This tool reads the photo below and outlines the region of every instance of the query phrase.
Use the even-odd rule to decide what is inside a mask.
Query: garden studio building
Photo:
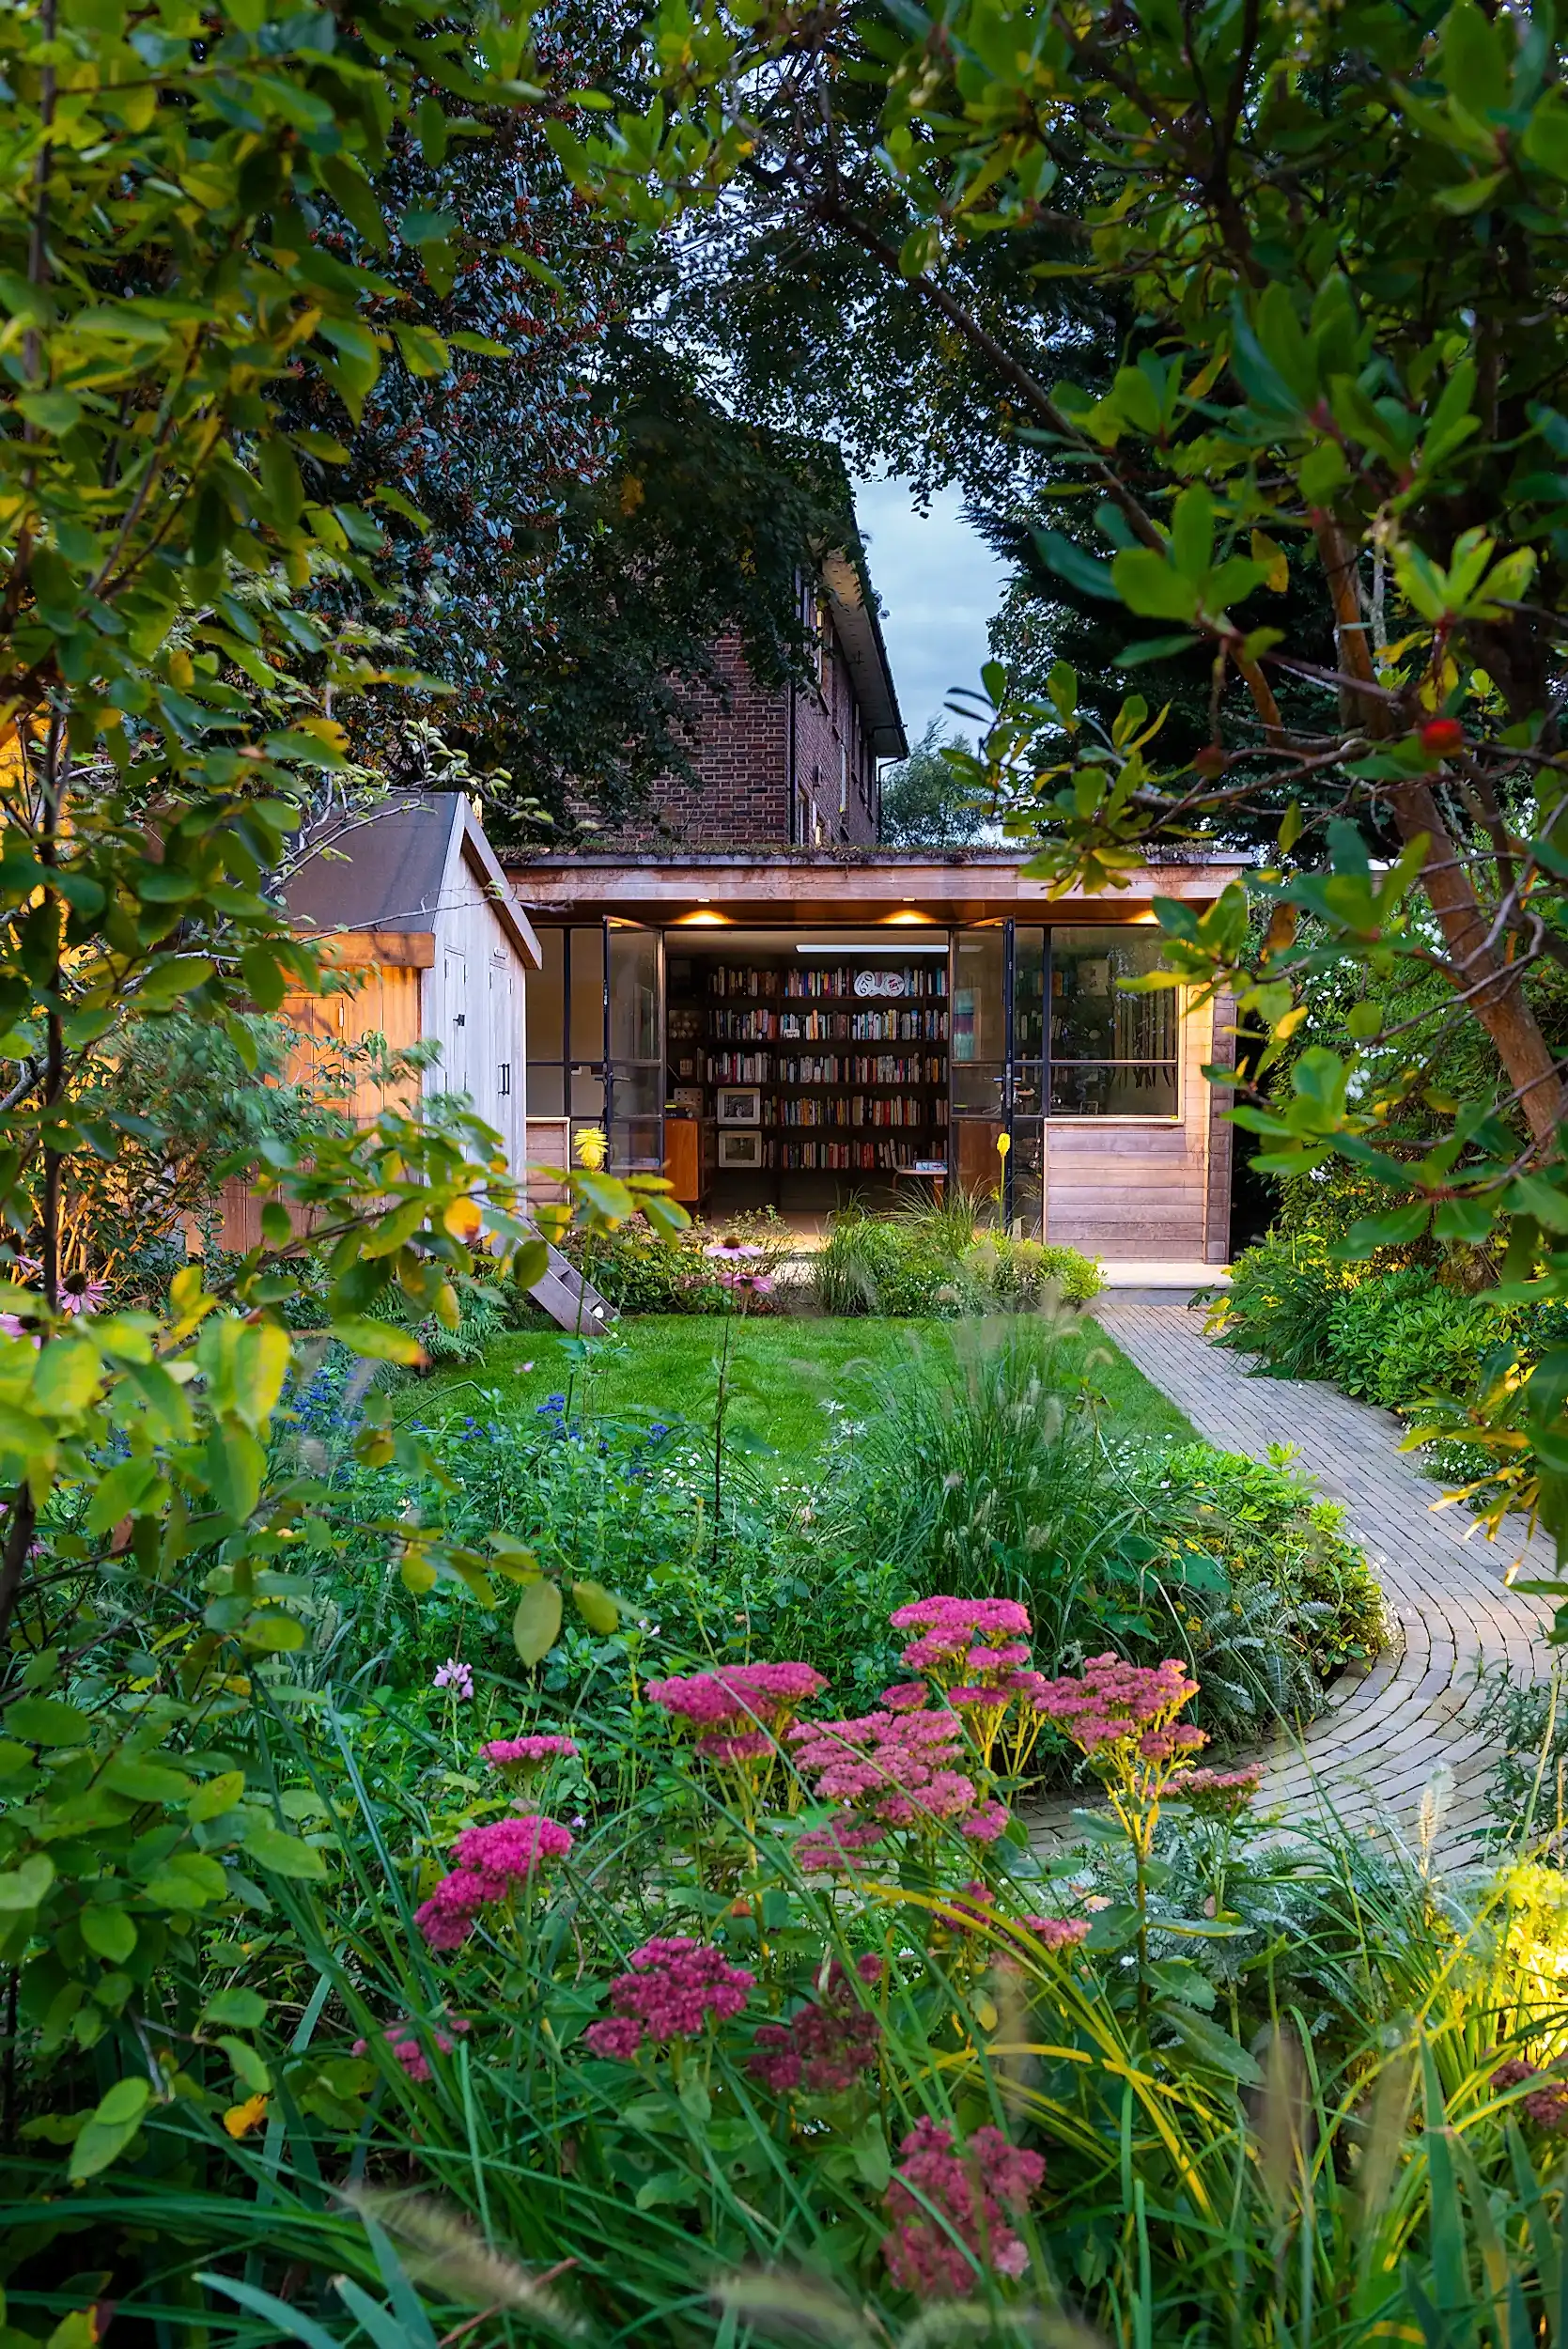
[[[423,1091],[465,1094],[475,1112],[502,1135],[510,1170],[520,1175],[525,1162],[522,1078],[526,1029],[525,979],[540,963],[540,946],[465,795],[398,793],[362,817],[351,813],[316,827],[285,893],[293,926],[320,948],[323,962],[353,972],[359,983],[350,992],[288,998],[284,1014],[303,1035],[302,1061],[325,1045],[351,1044],[377,1034],[394,1048],[435,1043],[441,1055],[421,1076]],[[354,1088],[353,1112],[366,1120],[402,1094],[365,1072]]]
[[[1008,1228],[1112,1259],[1223,1265],[1229,1258],[1231,1131],[1204,1065],[1230,1061],[1229,1005],[1199,1005],[1185,989],[1134,994],[1122,986],[1158,965],[1157,895],[1204,909],[1237,873],[1235,863],[1197,854],[1145,867],[1126,890],[1051,896],[1003,848],[889,850],[878,847],[878,762],[906,748],[885,651],[864,573],[845,560],[829,566],[816,616],[821,656],[814,684],[764,689],[724,647],[728,692],[704,709],[694,759],[698,778],[660,786],[648,822],[585,853],[516,852],[507,864],[539,937],[543,963],[531,988],[526,1069],[530,1159],[558,1165],[583,1126],[604,1127],[616,1171],[666,1172],[678,1199],[712,1218],[771,1206],[805,1233],[849,1199],[884,1207],[955,1184],[995,1198]]]

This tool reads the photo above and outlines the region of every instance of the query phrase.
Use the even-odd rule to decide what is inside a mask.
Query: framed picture
[[[717,1136],[717,1163],[720,1168],[759,1170],[764,1166],[762,1133],[756,1128],[732,1128],[720,1131]]]
[[[673,1099],[675,1108],[683,1114],[698,1118],[702,1115],[704,1104],[704,1089],[700,1086],[677,1086],[674,1089]]]
[[[761,1123],[761,1105],[760,1089],[755,1087],[736,1088],[720,1086],[717,1093],[716,1120],[722,1126],[755,1126]]]

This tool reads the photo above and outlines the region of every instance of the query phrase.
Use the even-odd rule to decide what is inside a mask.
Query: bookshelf
[[[788,1177],[871,1177],[886,1181],[948,1156],[950,1008],[946,959],[908,959],[845,948],[841,956],[803,963],[789,951],[775,957],[696,955],[670,959],[667,1023],[670,1098],[701,1118],[706,1178],[724,1192],[767,1190],[777,1205],[811,1204]],[[747,1168],[724,1163],[737,1153],[755,1156]],[[725,1134],[749,1129],[750,1143],[725,1143]]]

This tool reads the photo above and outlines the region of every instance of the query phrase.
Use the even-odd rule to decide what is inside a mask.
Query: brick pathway
[[[1392,1827],[1412,1843],[1423,1791],[1446,1765],[1453,1779],[1436,1839],[1445,1855],[1459,1855],[1486,1821],[1483,1797],[1493,1753],[1467,1719],[1477,1664],[1507,1659],[1527,1675],[1550,1670],[1536,1603],[1505,1588],[1503,1577],[1519,1549],[1516,1533],[1489,1544],[1462,1508],[1432,1509],[1441,1488],[1396,1448],[1402,1425],[1391,1414],[1347,1398],[1327,1384],[1249,1377],[1247,1358],[1211,1346],[1203,1337],[1201,1310],[1108,1301],[1095,1318],[1145,1376],[1182,1408],[1203,1438],[1223,1449],[1263,1456],[1271,1443],[1291,1443],[1322,1494],[1345,1505],[1349,1531],[1363,1546],[1383,1586],[1394,1631],[1390,1646],[1370,1670],[1342,1676],[1329,1690],[1328,1709],[1296,1740],[1282,1738],[1270,1748],[1263,1800],[1288,1818],[1327,1797],[1343,1821],[1362,1828]],[[1538,1533],[1524,1551],[1523,1579],[1555,1574],[1553,1547]]]

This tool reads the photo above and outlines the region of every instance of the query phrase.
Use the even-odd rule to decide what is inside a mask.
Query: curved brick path
[[[1330,1689],[1328,1709],[1296,1742],[1283,1738],[1268,1749],[1263,1801],[1288,1819],[1312,1807],[1320,1787],[1345,1822],[1372,1830],[1391,1826],[1413,1844],[1422,1793],[1446,1764],[1453,1781],[1437,1832],[1438,1848],[1456,1857],[1486,1822],[1483,1797],[1493,1753],[1467,1720],[1477,1665],[1507,1659],[1527,1673],[1544,1674],[1550,1666],[1536,1603],[1505,1588],[1503,1576],[1520,1549],[1516,1533],[1489,1544],[1461,1507],[1432,1510],[1441,1488],[1396,1448],[1402,1425],[1391,1414],[1349,1399],[1327,1384],[1249,1377],[1247,1359],[1204,1342],[1200,1312],[1179,1306],[1106,1303],[1094,1315],[1110,1338],[1187,1414],[1203,1438],[1222,1448],[1262,1456],[1271,1443],[1292,1443],[1322,1495],[1345,1504],[1349,1530],[1363,1546],[1383,1585],[1394,1630],[1390,1647],[1369,1671],[1343,1676]],[[1529,1580],[1556,1573],[1552,1544],[1537,1534],[1526,1548],[1519,1575]]]

